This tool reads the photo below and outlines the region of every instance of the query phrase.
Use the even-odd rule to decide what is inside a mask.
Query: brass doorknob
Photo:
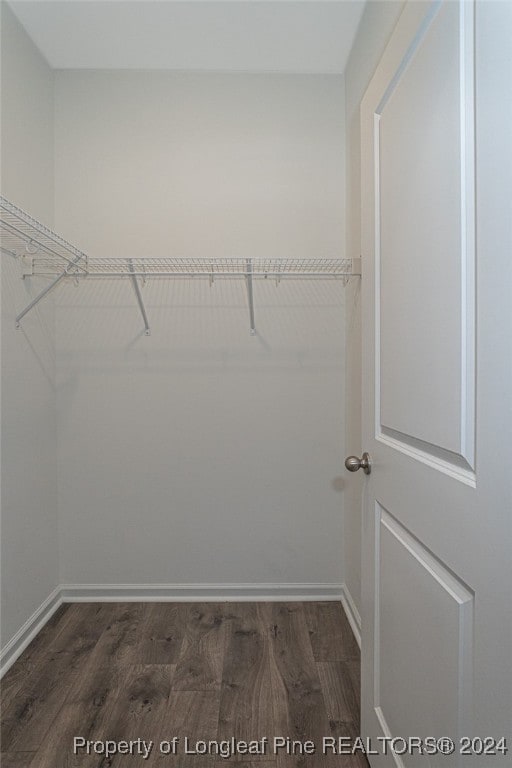
[[[371,472],[371,462],[369,454],[365,451],[362,455],[361,459],[355,456],[350,456],[346,458],[345,462],[345,466],[347,470],[351,472],[355,472],[362,468],[365,474],[369,475]]]

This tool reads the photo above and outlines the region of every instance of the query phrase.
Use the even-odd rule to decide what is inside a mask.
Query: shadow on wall
[[[88,357],[90,363],[109,363],[104,358],[105,353],[134,364],[175,366],[216,362],[223,367],[256,363],[263,365],[290,365],[326,364],[330,361],[337,366],[342,362],[344,288],[341,283],[287,282],[277,286],[272,283],[256,282],[254,289],[257,334],[252,338],[249,332],[249,312],[244,281],[220,281],[210,287],[206,281],[149,281],[144,288],[144,300],[151,328],[151,337],[144,336],[142,318],[131,284],[127,281],[88,282],[78,287],[67,285],[60,292],[58,302],[58,337],[59,354],[69,361],[77,352]]]
[[[334,478],[333,479],[331,484],[333,489],[338,493],[342,493],[344,490],[346,486],[346,479],[342,476],[338,476]]]
[[[56,360],[54,334],[54,312],[53,297],[49,297],[47,303],[42,303],[32,310],[18,330],[15,326],[15,318],[19,311],[29,304],[42,288],[42,281],[32,278],[21,279],[22,271],[21,262],[6,255],[1,255],[2,306],[2,346],[10,344],[24,347],[28,356],[33,358],[50,388],[55,390],[55,370]],[[2,356],[4,362],[9,356],[5,347]],[[12,360],[19,359],[16,354]]]

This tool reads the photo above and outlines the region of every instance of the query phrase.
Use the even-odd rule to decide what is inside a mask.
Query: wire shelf
[[[82,274],[87,272],[87,256],[51,230],[5,198],[0,196],[0,245],[3,252],[15,258],[24,257],[37,260],[39,257],[44,261],[52,264],[52,275],[70,267]]]
[[[274,279],[309,279],[348,278],[352,273],[352,261],[347,259],[279,259],[259,258],[251,259],[229,258],[216,259],[188,258],[170,258],[142,257],[130,259],[108,258],[88,258],[86,270],[79,270],[78,275],[90,278],[131,278],[136,277],[144,280],[150,278],[207,278],[211,280],[219,278],[243,278],[251,274],[253,278]],[[52,276],[62,271],[62,264],[51,258],[34,256],[31,260],[31,275]],[[73,271],[71,276],[77,276]]]
[[[23,277],[34,276],[52,278],[50,282],[16,318],[17,327],[25,315],[62,281],[69,279],[131,279],[143,318],[146,332],[150,333],[149,325],[139,284],[151,278],[206,278],[212,283],[217,279],[245,279],[247,286],[251,333],[255,334],[253,292],[252,284],[254,279],[271,279],[278,282],[288,279],[340,279],[345,283],[351,276],[361,274],[354,270],[352,259],[320,258],[299,259],[295,258],[174,258],[153,256],[132,258],[91,258],[9,201],[0,196],[0,245],[3,254],[20,259],[23,265]]]

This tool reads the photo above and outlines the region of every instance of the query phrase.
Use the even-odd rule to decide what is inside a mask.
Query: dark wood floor
[[[240,764],[247,768],[316,768],[320,766],[346,768],[367,768],[368,764],[362,756],[322,754],[323,736],[355,738],[359,731],[359,650],[340,604],[331,602],[293,603],[105,603],[63,605],[2,680],[1,768],[136,768],[140,766],[179,767],[207,766],[211,768]],[[193,745],[199,740],[260,740],[265,736],[269,743],[265,755],[224,757],[184,754],[184,737]],[[153,740],[154,744],[149,760],[138,754],[112,756],[73,754],[74,736],[91,741]],[[315,742],[315,755],[287,755],[284,749],[274,754],[274,737]],[[159,744],[178,736],[177,755],[161,755]]]

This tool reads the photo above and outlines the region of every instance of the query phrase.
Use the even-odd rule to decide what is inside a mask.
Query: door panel
[[[455,745],[451,755],[399,753],[381,749],[368,757],[372,767],[427,768],[512,765],[511,753],[470,757],[459,752],[461,737],[508,737],[512,751],[511,593],[512,487],[504,457],[509,455],[512,430],[511,270],[512,216],[501,199],[512,199],[512,167],[507,127],[512,119],[509,88],[512,56],[506,29],[511,20],[510,3],[407,2],[361,106],[362,155],[363,447],[372,456],[372,473],[364,479],[362,599],[362,732],[368,738],[450,737]],[[496,378],[507,382],[509,399],[495,400]]]
[[[471,688],[473,615],[473,593],[447,570],[435,557],[392,516],[377,503],[375,528],[376,578],[375,663],[374,704],[384,731],[390,734],[464,734],[469,732]],[[408,765],[425,764],[424,755],[411,756]],[[411,693],[414,692],[415,706],[411,706]]]
[[[423,451],[427,455],[467,468],[473,467],[474,445],[474,163],[472,76],[472,16],[465,4],[448,3],[432,16],[427,14],[414,39],[391,76],[375,112],[374,124],[375,158],[376,295],[380,305],[376,320],[377,358],[376,414],[381,435]]]
[[[387,87],[376,112],[375,129],[376,226],[378,295],[381,302],[377,333],[381,343],[379,381],[381,428],[409,444],[421,444],[426,453],[450,452],[472,462],[473,445],[474,375],[473,291],[467,296],[466,276],[474,271],[474,252],[472,203],[474,168],[472,135],[466,135],[467,111],[472,109],[472,98],[466,98],[465,88],[471,88],[461,69],[461,54],[472,35],[471,14],[461,12],[457,3],[448,3],[423,25]]]

